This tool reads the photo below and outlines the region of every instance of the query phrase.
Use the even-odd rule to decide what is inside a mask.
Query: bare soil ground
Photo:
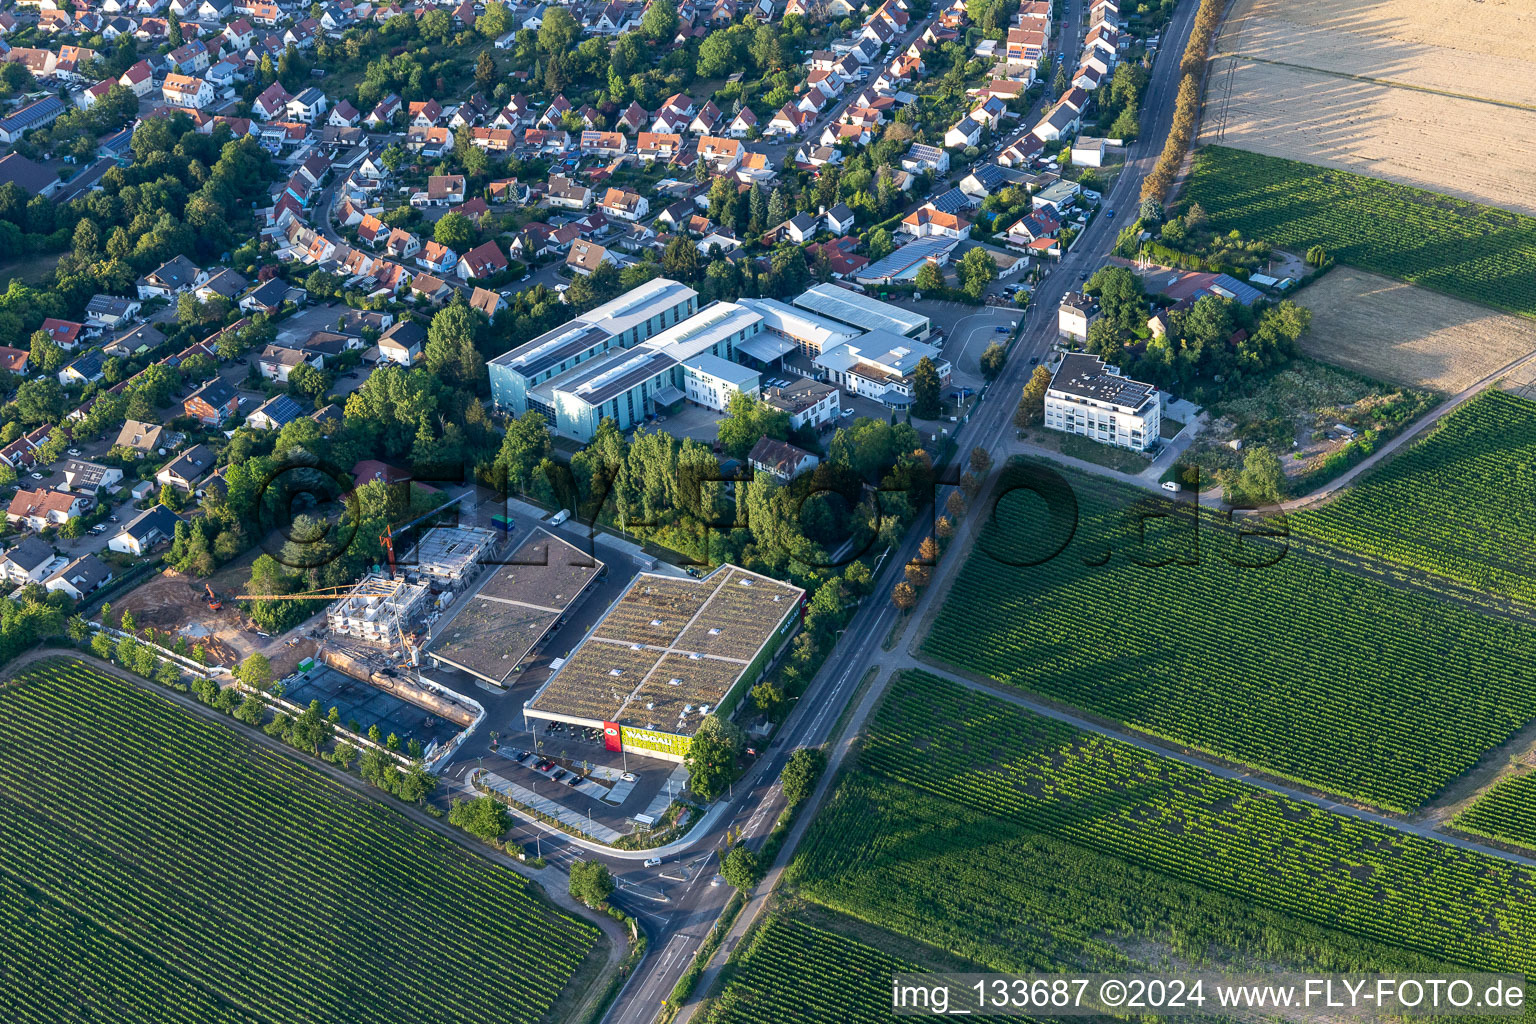
[[[1217,41],[1200,140],[1345,169],[1536,215],[1536,186],[1526,171],[1533,155],[1527,148],[1536,136],[1536,13],[1529,3],[1502,0],[1317,0],[1301,5],[1272,0],[1237,0]]]
[[[253,625],[240,611],[234,596],[242,591],[250,575],[250,565],[260,550],[254,550],[221,568],[212,576],[202,580],[170,569],[157,575],[112,603],[112,617],[115,621],[122,611],[131,611],[136,628],[141,630],[147,627],[185,637],[189,646],[202,644],[209,654],[210,663],[233,667],[247,655],[258,650],[270,658],[276,679],[292,673],[300,660],[315,653],[316,642],[301,637],[307,624],[279,637],[260,638]],[[223,600],[223,607],[217,612],[209,610],[204,585],[210,585]],[[322,612],[325,603],[315,601],[313,611]]]
[[[1515,316],[1490,312],[1484,307],[1352,268],[1338,267],[1299,293],[1296,300],[1313,310],[1312,327],[1299,344],[1306,355],[1349,368],[1372,378],[1454,394],[1536,349],[1536,323]]]

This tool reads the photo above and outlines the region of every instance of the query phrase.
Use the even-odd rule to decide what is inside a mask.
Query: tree
[[[131,634],[136,632],[136,621],[130,610],[124,610],[121,616],[120,623],[120,627],[123,632]]]
[[[717,425],[718,437],[723,451],[733,458],[744,459],[754,445],[764,436],[779,440],[787,440],[789,436],[789,414],[771,407],[754,396],[737,392],[730,397],[725,416]]]
[[[169,44],[173,49],[182,46],[184,42],[183,32],[178,19],[173,12],[168,15],[167,34],[167,40]]]
[[[782,790],[786,801],[790,806],[797,805],[811,794],[827,762],[825,751],[817,747],[801,747],[792,752],[781,773]]]
[[[467,216],[458,212],[449,212],[439,219],[435,226],[433,236],[435,241],[461,254],[472,248],[475,231],[474,225]]]
[[[968,501],[963,490],[958,489],[951,492],[946,502],[946,511],[951,519],[957,520],[963,518],[968,509]]]
[[[31,337],[29,363],[35,369],[44,373],[55,373],[65,362],[65,352],[47,332],[40,329],[34,332]]]
[[[1327,262],[1328,257],[1326,251],[1322,245],[1312,245],[1306,252],[1305,259],[1308,264],[1314,267],[1320,267]]]
[[[894,585],[891,596],[892,602],[903,613],[910,611],[916,604],[916,592],[908,581],[902,580]]]
[[[759,711],[769,714],[783,701],[783,692],[771,681],[765,681],[753,687],[751,693],[755,706]]]
[[[679,20],[675,5],[669,0],[653,0],[646,8],[641,22],[640,31],[651,41],[662,44],[669,44],[674,38],[678,30]]]
[[[753,889],[761,878],[762,872],[756,856],[747,847],[737,845],[722,859],[720,872],[727,882],[744,894]]]
[[[716,714],[709,714],[701,721],[690,743],[684,762],[689,772],[689,788],[700,800],[711,801],[723,791],[733,776],[735,760],[742,746],[742,736],[739,729]]]
[[[980,368],[985,380],[995,380],[1001,372],[1006,362],[1007,350],[1002,344],[994,341],[990,343],[979,358]]]
[[[487,39],[498,39],[512,28],[511,17],[505,4],[499,0],[493,0],[485,5],[485,9],[475,22],[475,30]]]
[[[729,31],[713,31],[704,38],[698,49],[697,75],[701,78],[713,78],[722,77],[731,73],[732,69],[740,67],[741,63],[734,40]]]
[[[468,305],[457,299],[435,314],[428,329],[428,340],[423,353],[426,367],[432,375],[464,387],[474,388],[484,372],[484,360],[475,344],[476,319]]]
[[[481,840],[489,842],[498,838],[511,827],[511,820],[504,806],[490,795],[483,795],[469,800],[454,800],[450,808],[449,822]]]
[[[1234,477],[1223,481],[1225,496],[1229,504],[1234,506],[1257,507],[1279,503],[1284,487],[1284,470],[1278,457],[1269,448],[1260,446],[1247,450],[1242,470]]]
[[[1140,219],[1149,223],[1161,222],[1163,218],[1163,211],[1161,203],[1155,197],[1148,197],[1141,201],[1139,212]]]
[[[1110,130],[1110,137],[1126,141],[1134,140],[1139,134],[1140,125],[1136,105],[1133,101],[1125,106],[1115,120]]]
[[[1043,422],[1043,405],[1046,392],[1051,382],[1052,374],[1045,366],[1037,366],[1023,390],[1021,399],[1014,415],[1014,424],[1020,431]]]
[[[514,488],[519,492],[526,492],[531,483],[535,469],[551,454],[551,440],[545,416],[535,411],[530,411],[509,423],[501,446],[494,462],[495,484],[499,487],[503,486],[509,491]]]
[[[980,299],[988,287],[998,276],[998,269],[994,258],[984,247],[976,246],[967,252],[957,264],[957,271],[965,291],[974,299]]]
[[[933,419],[938,417],[941,411],[940,394],[941,385],[936,367],[929,356],[924,356],[913,370],[913,391],[912,414],[919,419]]]
[[[258,652],[252,652],[242,661],[234,672],[236,678],[247,686],[257,690],[264,690],[272,683],[273,671],[269,658]]]
[[[571,896],[588,906],[595,909],[606,903],[614,890],[614,882],[608,868],[600,862],[594,861],[576,861],[571,864],[569,879],[569,891]]]
[[[1053,83],[1053,95],[1059,97],[1065,93],[1070,85],[1070,80],[1065,68],[1065,64],[1058,67]]]
[[[474,77],[476,85],[483,89],[489,88],[495,81],[498,73],[495,62],[488,50],[482,50],[477,59],[475,68]]]
[[[928,261],[919,269],[914,282],[916,289],[926,292],[937,291],[946,287],[943,272],[935,263]]]
[[[570,51],[582,32],[580,26],[565,8],[557,6],[549,6],[546,10],[538,32],[537,40],[539,49],[548,55],[563,55]]]

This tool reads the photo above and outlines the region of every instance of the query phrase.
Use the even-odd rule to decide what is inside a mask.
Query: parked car
[[[1005,326],[999,325],[994,328],[996,333],[1004,334],[1008,333],[1009,328]]]

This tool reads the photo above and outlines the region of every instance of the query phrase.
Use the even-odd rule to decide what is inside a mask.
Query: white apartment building
[[[720,412],[726,411],[734,394],[741,393],[755,397],[760,391],[760,377],[758,372],[707,352],[683,361],[685,392],[687,400],[697,405]]]
[[[1044,420],[1046,428],[1080,435],[1101,443],[1142,451],[1157,444],[1160,428],[1160,397],[1155,387],[1119,375],[1118,367],[1108,366],[1096,356],[1085,354],[1070,354],[1064,357],[1053,378],[1044,400]]]

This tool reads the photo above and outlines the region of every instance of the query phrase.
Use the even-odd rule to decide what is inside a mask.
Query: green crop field
[[[1431,435],[1410,445],[1324,507],[1290,517],[1295,533],[1461,583],[1481,591],[1536,604],[1536,403],[1492,389],[1471,400],[1438,424]]]
[[[561,915],[535,897],[524,880],[281,753],[254,745],[224,726],[189,714],[165,699],[76,662],[59,660],[37,664],[0,691],[0,1018],[11,1024],[110,1021],[114,1024],[276,1024],[329,1024],[341,1021],[531,1022],[543,1019],[588,957],[602,955],[596,927]]]
[[[745,953],[733,959],[729,984],[707,1018],[709,1024],[868,1024],[898,1020],[891,1008],[891,978],[894,973],[916,970],[914,966],[853,939],[777,914],[762,924]]]
[[[1033,567],[1004,564],[1011,549],[1044,555],[1036,498],[1005,498],[962,569],[923,646],[934,657],[1277,775],[1392,809],[1418,808],[1528,722],[1536,705],[1536,628],[1488,615],[1294,551],[1265,568],[1244,568],[1231,561],[1253,561],[1205,519],[1197,557],[1187,541],[1175,549],[1199,564],[1146,565],[1175,551],[1168,535],[1189,534],[1190,522],[1149,521],[1143,545],[1127,509],[1168,509],[1158,498],[1095,478],[1071,476],[1081,522],[1064,552]]]
[[[1462,830],[1531,849],[1536,849],[1536,773],[1503,778],[1456,818],[1452,824]]]
[[[1298,252],[1319,244],[1339,262],[1388,275],[1522,315],[1536,316],[1536,219],[1440,194],[1339,170],[1210,145],[1196,152],[1193,175],[1185,187],[1184,198],[1205,208],[1215,228],[1232,229]]]
[[[1023,971],[1040,968],[1117,969],[1170,956],[1176,961],[1336,970],[1429,971],[1452,965],[1481,970],[1529,973],[1536,968],[1536,874],[1521,866],[1324,810],[1082,731],[921,671],[896,678],[867,730],[862,752],[812,826],[788,874],[797,895],[898,935],[922,941],[990,970]]]

